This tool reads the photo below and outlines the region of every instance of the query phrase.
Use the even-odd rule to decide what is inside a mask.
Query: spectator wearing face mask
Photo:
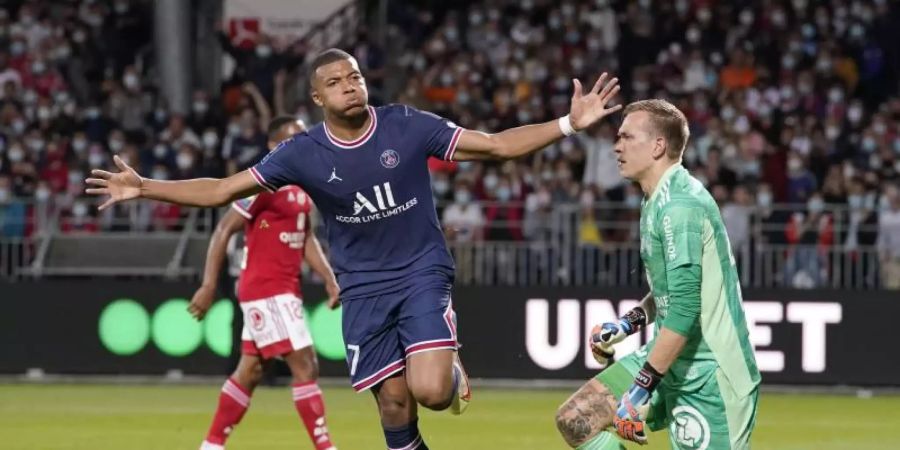
[[[31,64],[28,71],[23,75],[23,87],[27,89],[32,89],[42,96],[49,96],[55,93],[66,89],[66,85],[64,80],[56,68],[49,64],[43,59],[35,59]]]
[[[622,191],[624,182],[618,170],[616,158],[613,152],[613,148],[615,141],[615,131],[610,123],[604,122],[591,131],[577,135],[585,149],[586,155],[585,167],[582,183],[586,185],[595,185],[605,191],[607,197],[616,200],[622,199],[623,195]]]
[[[722,219],[726,228],[732,248],[735,257],[739,259],[749,250],[752,203],[752,199],[746,187],[738,185],[733,191],[730,199],[725,202],[721,210]]]
[[[79,200],[74,202],[69,211],[63,214],[61,226],[61,231],[66,234],[85,233],[95,233],[99,231],[99,227],[97,223],[96,218],[92,216],[90,209],[84,201]]]
[[[174,114],[170,117],[168,126],[159,136],[159,140],[167,142],[174,148],[179,148],[185,144],[189,145],[195,148],[201,148],[201,142],[198,136],[191,129],[186,126],[184,117],[178,114]]]
[[[188,120],[189,126],[198,134],[202,133],[209,128],[216,128],[221,125],[222,118],[218,112],[222,109],[216,104],[214,105],[206,91],[197,89],[193,94],[193,97],[190,114]]]
[[[225,167],[221,157],[221,145],[218,131],[214,126],[204,130],[201,136],[202,146],[202,164],[200,171],[204,176],[215,177],[220,177],[224,175],[225,171]]]
[[[52,231],[55,226],[55,216],[56,204],[54,191],[46,181],[42,180],[38,184],[35,190],[34,199],[34,203],[29,214],[29,229],[25,231],[27,235],[40,235]]]
[[[523,240],[522,227],[522,211],[520,205],[516,204],[518,200],[512,197],[512,188],[509,179],[504,177],[499,179],[494,189],[487,191],[487,204],[484,212],[486,225],[486,239],[493,241],[518,241]]]
[[[9,237],[23,237],[25,233],[26,208],[23,202],[14,196],[12,181],[8,176],[0,176],[0,236]]]
[[[122,129],[129,133],[135,133],[143,130],[146,126],[145,118],[150,112],[151,103],[144,93],[140,74],[135,66],[128,66],[123,73],[121,85],[113,83],[112,91],[107,101],[107,111],[109,111],[110,117],[118,123]]]
[[[259,128],[257,119],[251,110],[246,110],[241,114],[241,118],[237,125],[238,133],[230,137],[230,145],[223,146],[223,157],[227,162],[227,171],[229,175],[249,168],[263,158],[268,151],[266,134]]]
[[[198,165],[197,161],[198,157],[198,152],[192,145],[185,143],[181,145],[181,146],[175,158],[175,171],[172,179],[188,179],[197,177],[198,171]]]
[[[38,177],[37,167],[33,160],[34,155],[19,141],[14,141],[9,148],[7,154],[10,164],[9,173],[12,178],[14,190],[16,189],[21,190],[22,187],[31,186]]]
[[[442,221],[448,239],[457,242],[471,242],[481,240],[485,223],[485,219],[482,213],[480,205],[473,200],[468,182],[458,182],[453,193],[453,201],[443,210]]]
[[[552,197],[548,188],[542,182],[538,182],[535,186],[535,190],[527,195],[525,199],[525,209],[523,221],[523,235],[529,240],[535,242],[549,242],[552,237],[551,221],[552,201]]]
[[[785,230],[786,241],[791,247],[788,251],[788,260],[786,266],[786,284],[796,288],[813,288],[821,285],[827,279],[827,270],[828,252],[834,241],[832,215],[825,211],[825,203],[821,194],[816,192],[808,200],[806,213],[795,213],[792,217]]]
[[[95,142],[102,142],[106,141],[109,132],[116,127],[116,123],[108,117],[106,115],[99,104],[91,104],[86,107],[83,112],[83,120],[81,124],[81,128],[85,133],[90,141]]]
[[[236,67],[233,76],[234,80],[245,80],[251,82],[258,88],[261,94],[270,104],[273,100],[274,90],[274,77],[276,72],[282,68],[284,64],[283,55],[274,49],[271,38],[264,34],[258,34],[255,45],[251,48],[244,48],[236,46],[232,43],[231,39],[222,28],[218,35],[220,44],[225,52],[235,59]]]
[[[788,157],[788,171],[787,200],[791,203],[801,203],[806,202],[817,188],[817,183],[815,178],[809,170],[807,169],[803,160],[799,155],[793,154]]]
[[[878,240],[877,245],[881,267],[881,285],[888,289],[900,289],[900,191],[895,184],[885,188],[884,198],[886,199],[885,204],[879,211],[878,226]]]
[[[579,245],[585,247],[597,247],[603,244],[603,238],[597,222],[595,207],[596,201],[596,197],[592,189],[586,187],[579,196],[579,212],[578,241]]]

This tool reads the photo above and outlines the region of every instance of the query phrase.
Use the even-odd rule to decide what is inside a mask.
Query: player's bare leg
[[[456,414],[461,413],[467,405],[470,395],[469,383],[466,375],[459,360],[457,350],[443,349],[413,354],[407,358],[407,382],[411,393],[419,404],[433,410],[443,410],[449,408]]]
[[[334,449],[326,424],[325,409],[322,393],[317,383],[318,375],[318,364],[313,347],[309,346],[289,353],[282,357],[292,372],[292,393],[295,406],[314,445],[317,450]]]
[[[294,351],[283,356],[284,361],[288,366],[292,375],[292,384],[297,384],[306,383],[318,380],[318,362],[313,347],[308,347]]]
[[[400,372],[372,388],[378,407],[387,446],[390,449],[429,450],[418,431],[417,404],[408,387],[404,372]]]
[[[243,388],[252,393],[261,381],[265,372],[271,365],[271,361],[264,360],[256,355],[242,355],[235,370],[231,375],[231,379],[235,380]]]
[[[240,421],[248,409],[252,393],[261,381],[264,371],[263,361],[257,356],[245,354],[241,356],[237,367],[230,377],[223,386],[219,397],[217,409],[205,440],[201,445],[201,450],[219,450],[224,448],[225,442],[235,427]]]
[[[610,390],[598,380],[592,379],[585,384],[560,406],[556,415],[557,428],[568,445],[572,447],[587,450],[594,450],[621,449],[621,445],[613,433],[606,431],[613,423],[618,402]]]

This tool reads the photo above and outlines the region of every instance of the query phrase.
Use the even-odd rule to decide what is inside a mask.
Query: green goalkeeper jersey
[[[643,201],[640,220],[641,240],[641,256],[657,311],[655,322],[656,328],[665,327],[687,338],[687,345],[664,378],[663,386],[682,391],[697,391],[719,368],[740,396],[748,394],[760,383],[760,374],[757,367],[742,306],[741,289],[728,237],[716,203],[704,186],[678,163],[664,174],[651,196]],[[655,343],[655,336],[646,348],[651,349]]]

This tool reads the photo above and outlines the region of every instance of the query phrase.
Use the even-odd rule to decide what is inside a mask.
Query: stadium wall
[[[37,370],[53,374],[156,374],[177,373],[205,375],[226,374],[235,364],[239,321],[233,321],[235,308],[225,297],[216,304],[202,324],[191,319],[185,310],[196,284],[184,282],[117,280],[47,280],[43,281],[0,284],[4,309],[0,324],[0,373],[14,374]],[[900,361],[892,357],[891,319],[900,314],[896,293],[867,290],[865,297],[851,291],[747,290],[744,295],[748,324],[765,383],[878,386],[899,385]],[[465,364],[473,377],[515,379],[586,379],[598,370],[584,342],[591,325],[631,308],[643,294],[634,289],[555,288],[461,287],[454,290],[454,306],[459,314],[459,332]],[[321,300],[325,296],[320,286],[307,286],[306,293],[306,317],[316,340],[323,376],[347,376],[340,332],[340,313],[327,310]],[[633,336],[616,348],[619,354],[627,354],[638,347],[645,336]]]

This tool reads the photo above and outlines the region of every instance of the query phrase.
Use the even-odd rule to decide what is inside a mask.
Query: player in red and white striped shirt
[[[263,193],[234,202],[231,209],[220,222],[210,241],[203,284],[194,295],[189,310],[196,318],[201,319],[212,303],[218,276],[223,265],[228,239],[238,231],[244,228],[246,245],[237,294],[244,317],[240,363],[236,370],[223,386],[215,416],[200,450],[222,450],[227,438],[249,407],[250,397],[261,379],[266,364],[276,357],[284,358],[293,375],[293,400],[316,450],[335,450],[326,426],[322,394],[317,384],[318,368],[310,334],[304,319],[300,286],[301,263],[304,259],[325,281],[331,308],[337,307],[339,290],[334,274],[323,253],[310,224],[312,204],[307,194],[297,186],[286,186],[273,193]],[[305,130],[301,122],[289,117],[281,117],[273,120],[269,127],[269,149],[273,149],[279,142]]]

